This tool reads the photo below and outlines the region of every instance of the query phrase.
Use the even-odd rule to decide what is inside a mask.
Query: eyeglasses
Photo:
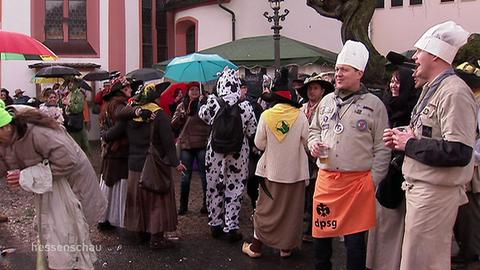
[[[467,62],[465,62],[456,67],[457,70],[460,70],[468,74],[473,74],[479,77],[480,77],[480,69],[473,65]],[[479,61],[480,63],[480,60]]]

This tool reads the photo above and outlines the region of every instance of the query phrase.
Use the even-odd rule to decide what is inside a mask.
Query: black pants
[[[345,240],[345,244],[347,251],[347,270],[365,270],[366,266],[366,246],[365,239],[366,231],[357,233],[344,236]],[[332,255],[332,238],[314,238],[314,256],[315,270],[332,270],[332,265],[330,260]]]

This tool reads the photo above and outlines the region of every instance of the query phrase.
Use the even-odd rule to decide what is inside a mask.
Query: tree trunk
[[[376,6],[376,0],[307,0],[307,5],[315,9],[320,15],[336,19],[342,22],[341,32],[342,42],[344,43],[348,40],[352,40],[362,42],[368,49],[370,53],[369,59],[363,80],[366,85],[370,87],[381,87],[385,84],[383,82],[385,70],[385,58],[378,53],[371,41],[368,34],[368,28]]]

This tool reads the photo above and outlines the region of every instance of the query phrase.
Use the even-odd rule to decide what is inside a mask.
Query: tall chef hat
[[[452,21],[449,21],[436,25],[432,27],[424,33],[420,39],[415,43],[414,47],[428,52],[431,54],[436,56],[448,63],[451,64],[455,57],[459,48],[464,45],[467,41],[469,33],[463,29],[463,28]]]
[[[368,50],[365,45],[360,42],[353,41],[349,39],[344,45],[342,49],[337,58],[336,65],[342,64],[351,66],[359,70],[364,71],[367,64],[369,58],[369,54]]]

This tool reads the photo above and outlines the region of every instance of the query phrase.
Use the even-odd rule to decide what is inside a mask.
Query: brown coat
[[[180,103],[177,108],[172,119],[172,127],[175,129],[180,130],[179,138],[181,149],[201,149],[206,148],[208,139],[210,132],[210,128],[204,121],[199,118],[198,114],[194,114],[193,116],[187,116],[185,113],[184,103]]]
[[[89,224],[97,223],[106,208],[106,200],[100,190],[98,183],[98,179],[92,166],[86,155],[68,134],[64,128],[58,130],[32,125],[29,124],[25,135],[21,139],[15,133],[9,146],[0,145],[0,155],[4,160],[5,168],[0,167],[3,170],[23,169],[37,164],[44,159],[49,160],[54,180],[64,176],[67,179],[73,191],[82,205],[83,212]],[[0,175],[5,175],[6,171],[0,171]]]

